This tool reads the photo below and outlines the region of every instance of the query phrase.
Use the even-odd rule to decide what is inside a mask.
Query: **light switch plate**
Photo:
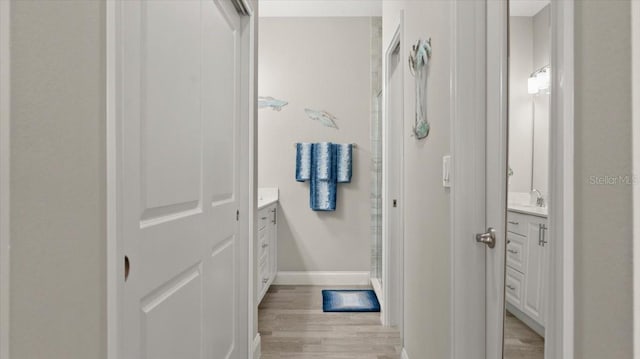
[[[452,187],[451,186],[450,164],[451,156],[449,155],[445,155],[447,156],[443,156],[442,165],[442,179],[443,187],[448,188]]]

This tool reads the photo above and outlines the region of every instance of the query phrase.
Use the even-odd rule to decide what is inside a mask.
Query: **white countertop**
[[[539,207],[534,204],[532,196],[530,193],[522,192],[508,192],[508,210],[511,211],[520,213],[525,214],[538,216],[547,218],[548,214],[548,207]]]
[[[278,188],[258,188],[258,202],[257,200],[258,209],[261,209],[274,203],[278,201],[279,195]]]
[[[529,205],[518,204],[510,203],[508,206],[508,210],[511,211],[520,213],[538,216],[547,218],[548,214],[548,207],[541,207]]]

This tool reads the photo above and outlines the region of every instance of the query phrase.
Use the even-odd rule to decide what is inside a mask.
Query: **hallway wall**
[[[423,1],[408,1],[383,1],[383,52],[387,50],[399,23],[400,11],[404,9],[404,33],[402,38],[403,46],[400,63],[404,72],[404,195],[405,199],[404,208],[405,221],[404,234],[404,346],[410,359],[429,358],[446,358],[450,356],[451,261],[450,205],[449,191],[442,186],[441,170],[443,156],[450,153],[450,74],[451,2],[445,0]],[[426,39],[432,37],[433,50],[428,78],[427,115],[432,128],[427,139],[417,141],[411,134],[415,116],[415,82],[406,65],[409,48],[419,39]]]
[[[68,1],[11,1],[11,109],[11,223],[10,354],[12,359],[50,358],[55,359],[88,358],[106,358],[106,278],[105,93],[105,1]]]
[[[258,182],[260,187],[280,187],[280,206],[278,220],[278,271],[360,271],[369,272],[370,268],[370,130],[371,77],[370,64],[370,17],[342,17],[338,18],[260,18],[259,75],[259,96],[269,96],[290,102],[280,112],[261,108],[258,115]],[[357,143],[353,156],[353,182],[338,185],[336,212],[314,212],[309,207],[309,183],[295,182],[295,142],[322,142]],[[337,117],[338,130],[326,127],[306,117],[305,108],[328,111]]]
[[[618,177],[632,175],[631,64],[631,13],[629,0],[613,1],[577,1],[575,11],[575,249],[575,358],[586,359],[613,358],[632,358],[632,324],[633,319],[632,302],[632,186],[626,183],[596,184],[597,180],[606,176]]]

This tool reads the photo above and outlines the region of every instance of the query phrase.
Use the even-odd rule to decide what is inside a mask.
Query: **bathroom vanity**
[[[260,303],[275,278],[277,271],[277,227],[278,205],[278,188],[260,188],[258,192],[258,200],[257,223],[258,230],[257,241],[257,250],[254,256],[254,264],[258,271],[256,287],[257,298],[256,299],[256,306]]]
[[[505,292],[508,310],[515,316],[539,334],[544,337],[544,316],[545,312],[544,301],[548,285],[547,277],[549,261],[548,226],[547,212],[545,207],[526,205],[509,204],[507,216],[507,242]]]

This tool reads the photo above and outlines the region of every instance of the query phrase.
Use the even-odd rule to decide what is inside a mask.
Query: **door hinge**
[[[236,221],[239,221],[239,210],[236,210]]]

